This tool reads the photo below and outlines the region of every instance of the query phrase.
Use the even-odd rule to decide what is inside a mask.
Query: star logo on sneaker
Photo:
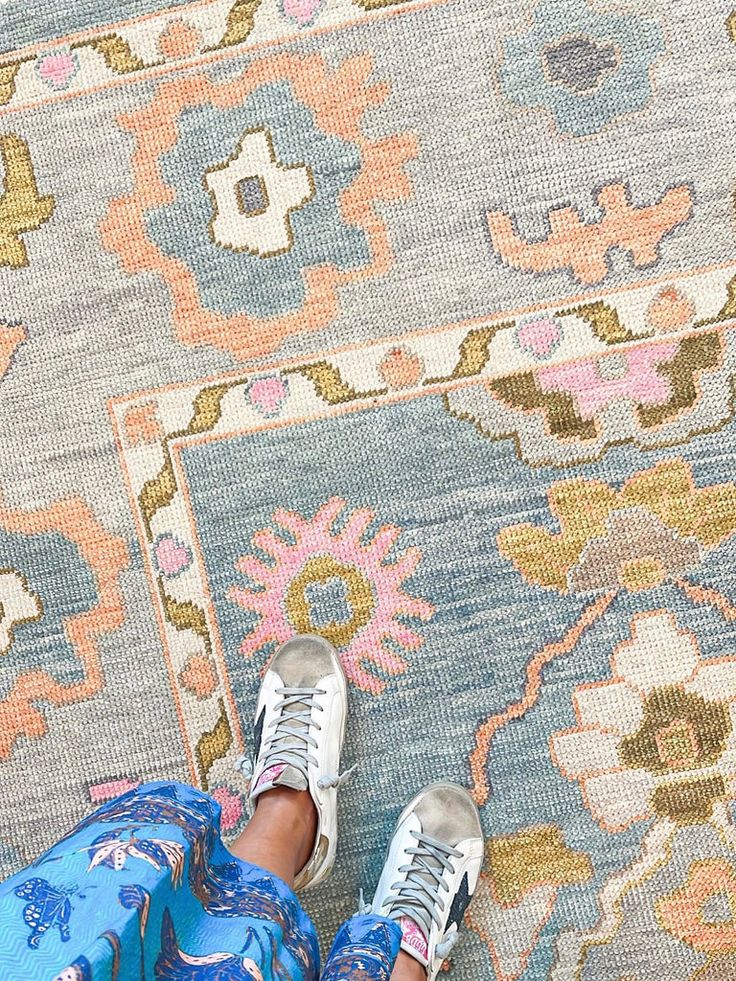
[[[467,872],[463,877],[458,888],[449,912],[447,927],[449,929],[454,924],[459,931],[462,924],[465,912],[470,902],[472,895],[469,890],[469,881]]]

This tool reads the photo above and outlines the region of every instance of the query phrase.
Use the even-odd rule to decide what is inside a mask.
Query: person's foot
[[[322,881],[331,871],[335,858],[337,839],[337,819],[336,796],[342,778],[339,774],[340,757],[347,715],[347,683],[338,655],[328,642],[318,636],[304,635],[291,639],[278,650],[271,661],[262,682],[257,705],[254,731],[255,755],[248,802],[253,813],[260,796],[277,787],[309,792],[317,814],[317,831],[311,856],[296,877],[295,888],[304,888]]]
[[[429,981],[434,980],[456,940],[463,917],[477,884],[483,860],[483,838],[478,811],[469,793],[460,786],[450,783],[437,783],[426,788],[410,802],[401,814],[389,847],[386,862],[371,907],[372,913],[396,920],[402,929],[402,950],[414,958],[426,969]]]

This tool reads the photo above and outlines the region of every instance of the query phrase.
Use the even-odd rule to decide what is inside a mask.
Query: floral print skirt
[[[100,808],[29,867],[0,885],[0,977],[21,981],[142,981],[149,979],[191,979],[195,981],[288,981],[388,980],[399,950],[400,932],[396,923],[375,916],[355,916],[339,932],[321,975],[316,931],[289,886],[273,874],[235,858],[220,841],[220,806],[206,794],[176,783],[152,783],[133,790]]]

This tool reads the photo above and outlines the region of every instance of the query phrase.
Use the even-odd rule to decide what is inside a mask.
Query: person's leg
[[[427,787],[410,802],[400,816],[371,908],[373,915],[390,919],[400,931],[400,950],[390,975],[391,981],[434,981],[457,939],[465,912],[477,885],[483,859],[484,844],[478,811],[469,793],[463,788],[451,783],[439,783]]]
[[[317,832],[317,813],[308,791],[299,791],[286,787],[276,787],[260,796],[254,814],[243,833],[228,847],[236,857],[267,870],[278,876],[293,888],[297,874],[305,867],[312,853]]]
[[[391,981],[427,981],[427,971],[419,962],[401,949],[398,956],[393,970],[390,976]]]
[[[67,979],[109,976],[117,963],[121,978],[198,976],[214,963],[229,977],[268,977],[274,957],[292,981],[317,981],[319,968],[317,934],[290,888],[277,876],[247,863],[235,863],[219,837],[219,804],[202,792],[170,781],[139,786],[98,809],[29,867],[0,885],[0,978]]]
[[[247,830],[228,851],[219,836],[219,805],[204,793],[182,785],[164,782],[137,787],[99,809],[28,869],[0,885],[0,934],[10,940],[0,946],[0,977],[16,977],[20,950],[24,977],[61,978],[109,974],[111,963],[118,962],[126,977],[183,976],[215,964],[223,971],[254,978],[271,974],[272,963],[281,964],[281,974],[294,981],[316,981],[320,967],[317,934],[294,894],[293,886],[321,880],[329,871],[335,856],[337,772],[347,709],[347,685],[336,653],[319,638],[301,636],[283,646],[274,656],[261,687],[256,726],[256,760],[250,796],[255,813]]]
[[[336,936],[326,961],[320,981],[342,981],[347,978],[353,981],[388,981],[396,977],[394,973],[401,942],[401,931],[398,924],[386,918],[360,912],[342,925]]]
[[[426,788],[409,803],[402,813],[390,844],[387,857],[372,904],[342,926],[338,933],[325,965],[321,981],[435,981],[447,956],[454,945],[467,907],[477,884],[483,860],[483,838],[477,809],[467,790],[451,783],[439,783]]]
[[[249,803],[252,814],[248,827],[230,849],[237,857],[280,876],[291,888],[303,888],[324,880],[334,864],[337,834],[336,792],[343,778],[338,773],[347,713],[347,683],[336,651],[321,637],[306,635],[295,637],[282,646],[273,657],[264,676],[257,703]]]

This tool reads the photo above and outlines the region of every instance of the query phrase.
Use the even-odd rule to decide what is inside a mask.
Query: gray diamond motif
[[[264,182],[260,176],[251,176],[240,180],[236,186],[236,193],[239,211],[247,217],[251,217],[262,214],[268,209],[268,193]]]
[[[562,84],[575,93],[582,94],[595,90],[604,76],[617,68],[619,60],[615,46],[581,36],[562,40],[547,47],[544,52],[547,74],[551,80]]]

